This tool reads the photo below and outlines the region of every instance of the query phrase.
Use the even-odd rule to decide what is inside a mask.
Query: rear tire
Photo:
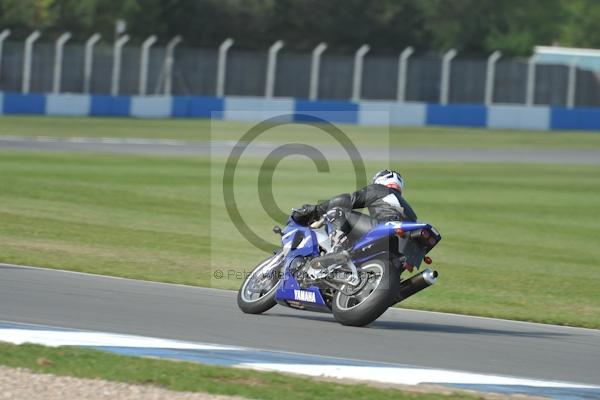
[[[275,297],[276,291],[279,281],[279,275],[284,258],[280,252],[263,261],[253,269],[251,273],[247,276],[238,292],[237,301],[238,306],[244,313],[253,314],[259,314],[267,311],[276,305]],[[268,268],[271,272],[266,276],[260,277],[262,271]],[[279,265],[269,268],[272,262],[277,262]],[[258,294],[258,298],[251,298],[252,294]],[[254,291],[258,288],[262,289],[258,293]]]
[[[375,259],[366,262],[360,267],[363,272],[369,273],[369,280],[363,289],[354,296],[348,296],[339,291],[334,296],[332,303],[332,309],[335,319],[343,325],[352,326],[364,326],[374,321],[384,313],[390,305],[392,300],[399,290],[400,279],[398,270],[386,261],[379,259]],[[379,279],[378,284],[375,280]]]

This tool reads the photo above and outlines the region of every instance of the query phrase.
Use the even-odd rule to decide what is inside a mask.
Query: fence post
[[[567,100],[567,108],[571,109],[575,107],[577,78],[577,64],[578,60],[576,57],[571,63],[569,67],[568,76]]]
[[[414,47],[406,47],[402,52],[399,57],[398,72],[397,95],[397,101],[404,103],[406,100],[407,74],[408,59],[414,52]]]
[[[443,55],[442,64],[441,78],[440,91],[440,103],[443,105],[447,105],[449,101],[450,89],[450,80],[451,64],[452,60],[456,57],[457,53],[456,49],[451,49]]]
[[[363,61],[365,56],[370,49],[370,45],[364,44],[356,51],[354,59],[353,81],[352,92],[352,101],[356,102],[360,101],[361,93],[362,81]]]
[[[87,40],[85,45],[84,64],[84,93],[89,94],[91,87],[91,81],[93,69],[93,52],[95,44],[101,39],[101,35],[99,33],[95,33]]]
[[[173,38],[167,45],[166,51],[165,66],[165,78],[164,95],[170,96],[172,93],[173,68],[174,62],[174,55],[175,47],[182,41],[182,37],[178,35]]]
[[[157,36],[153,35],[146,39],[143,43],[141,47],[140,63],[139,82],[139,95],[146,95],[147,89],[148,70],[149,56],[149,51],[151,47],[157,40]]]
[[[311,69],[309,91],[309,100],[314,101],[318,98],[319,81],[320,67],[320,61],[322,53],[327,49],[327,44],[323,42],[315,47],[312,52],[311,63]]]
[[[216,97],[224,97],[225,93],[226,73],[227,57],[227,53],[230,48],[234,43],[234,41],[232,38],[228,38],[219,46],[218,55],[217,75],[216,92]]]
[[[277,53],[280,51],[284,44],[283,40],[278,40],[269,48],[268,55],[268,59],[266,76],[265,91],[265,98],[272,98],[274,93],[276,71]]]
[[[71,37],[71,33],[65,32],[56,40],[55,45],[54,73],[53,78],[53,93],[56,94],[60,93],[61,87],[62,76],[63,58],[63,50],[66,43]]]
[[[36,30],[28,36],[25,42],[24,55],[23,69],[22,88],[22,93],[26,94],[30,92],[31,77],[31,73],[33,50],[33,46],[36,40],[41,36],[40,32]]]
[[[115,41],[114,45],[113,54],[113,67],[112,71],[111,94],[112,96],[116,96],[119,94],[120,84],[121,66],[121,62],[122,48],[130,38],[129,35],[123,35]]]
[[[527,79],[526,98],[526,105],[529,106],[535,105],[534,104],[536,72],[536,65],[535,54],[529,58],[528,63],[528,75]]]
[[[0,83],[1,81],[2,66],[3,50],[3,46],[4,42],[11,32],[9,29],[4,29],[0,34]]]
[[[490,107],[493,103],[493,99],[495,79],[495,69],[497,61],[501,58],[501,51],[495,51],[488,57],[487,64],[486,78],[485,87],[485,105]]]

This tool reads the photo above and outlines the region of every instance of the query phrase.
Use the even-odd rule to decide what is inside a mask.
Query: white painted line
[[[52,347],[63,346],[105,346],[139,348],[162,348],[196,350],[224,350],[239,351],[243,349],[237,347],[185,342],[173,340],[120,334],[80,331],[59,331],[30,329],[0,328],[0,341],[16,344],[33,343]]]
[[[70,143],[94,143],[88,138],[83,138],[73,137],[71,138],[64,138],[59,140],[65,142]]]
[[[74,143],[97,144],[120,144],[143,145],[158,145],[181,146],[187,146],[191,144],[202,144],[201,141],[195,142],[173,139],[156,139],[134,138],[95,137],[60,137],[38,136],[27,136],[5,135],[0,135],[0,141],[10,141],[25,142],[29,141],[44,142],[57,142]]]
[[[126,143],[126,142],[120,139],[108,138],[100,138],[99,142],[105,144],[122,144]]]
[[[455,384],[496,385],[507,385],[537,387],[595,389],[600,389],[600,387],[578,384],[500,376],[436,369],[404,367],[377,367],[336,365],[302,364],[260,363],[243,363],[238,365],[243,367],[265,371],[274,371],[292,373],[313,376],[319,376],[346,379],[366,380],[387,383],[392,383],[408,385],[414,385],[432,383]]]
[[[10,141],[25,142],[29,141],[44,142],[57,142],[74,143],[97,144],[118,144],[141,145],[161,145],[176,146],[205,145],[208,147],[217,147],[232,148],[241,143],[234,140],[228,140],[190,141],[174,139],[129,138],[107,137],[61,137],[39,136],[27,136],[5,135],[0,135],[0,141]],[[251,143],[245,143],[257,147],[270,149],[278,145],[278,143],[268,142],[255,142]]]
[[[265,353],[266,361],[275,354],[278,359],[285,359],[285,356],[302,356],[300,363],[280,362],[247,362],[247,352],[260,353],[261,350],[241,347],[188,342],[140,336],[72,330],[54,330],[41,326],[42,329],[20,328],[15,327],[13,323],[9,327],[0,329],[0,341],[16,344],[31,343],[49,346],[117,347],[133,349],[165,349],[205,351],[204,357],[211,358],[211,351],[225,351],[233,366],[264,371],[273,371],[312,376],[321,376],[342,379],[350,379],[409,385],[426,384],[503,385],[546,388],[581,389],[600,390],[600,386],[495,375],[480,374],[468,372],[381,363],[366,366],[364,361],[328,357],[314,356],[304,354],[272,351]],[[331,360],[331,364],[321,363],[323,358]],[[144,354],[133,351],[134,355]],[[346,365],[352,362],[356,365]]]
[[[44,142],[55,142],[61,139],[53,137],[50,137],[43,136],[36,139],[36,140]]]

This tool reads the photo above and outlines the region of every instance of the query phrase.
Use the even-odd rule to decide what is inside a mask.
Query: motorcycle
[[[431,264],[431,258],[426,255],[442,240],[439,232],[429,224],[410,222],[393,222],[364,226],[356,225],[348,236],[353,244],[350,249],[331,254],[331,244],[329,232],[333,229],[326,216],[308,226],[299,225],[290,217],[284,229],[276,226],[272,230],[281,236],[281,248],[257,266],[248,274],[239,290],[237,300],[239,308],[245,313],[258,314],[265,312],[277,304],[298,309],[331,313],[339,323],[350,326],[364,326],[374,321],[393,305],[436,283],[439,273],[428,268],[402,281],[401,274],[406,271],[418,270],[422,262]]]

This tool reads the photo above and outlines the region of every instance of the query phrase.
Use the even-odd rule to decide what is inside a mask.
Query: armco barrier
[[[426,124],[429,125],[456,126],[479,127],[487,127],[487,109],[485,106],[477,105],[430,105],[427,106],[427,111]]]
[[[168,118],[172,116],[172,97],[146,96],[133,96],[131,99],[131,108],[130,113],[132,117],[147,118]]]
[[[131,108],[131,98],[124,96],[116,96],[116,97],[105,95],[95,95],[91,97],[91,102],[89,115],[96,116],[130,116]]]
[[[589,130],[600,130],[600,109],[594,108],[581,108],[575,109],[553,108],[551,112],[551,116],[550,129],[566,129]]]
[[[488,116],[487,127],[497,129],[513,129],[536,130],[546,130],[550,129],[550,108],[546,106],[535,106],[529,107],[510,105],[495,105],[488,108]]]
[[[76,94],[64,95],[56,95],[52,94],[47,96],[46,101],[46,108],[45,113],[48,115],[84,116],[90,114],[91,100],[90,96]]]
[[[223,119],[235,121],[245,121],[256,122],[283,115],[290,115],[290,121],[291,116],[294,112],[294,99],[290,98],[278,98],[268,99],[260,97],[224,97]]]
[[[210,97],[196,97],[192,96],[182,97],[178,96],[172,98],[172,116],[182,118],[212,118],[223,119],[224,101],[222,98]]]
[[[307,120],[307,116],[318,117],[331,122],[366,125],[419,126],[431,125],[477,127],[484,127],[496,129],[547,130],[553,129],[570,130],[600,130],[600,108],[580,108],[570,109],[544,106],[498,105],[487,107],[480,105],[437,105],[421,103],[400,103],[385,101],[363,101],[358,103],[338,101],[312,101],[288,98],[237,97],[233,96],[224,98],[192,96],[124,96],[65,94],[27,94],[0,92],[0,114],[40,114],[44,115],[97,116],[154,118],[176,117],[181,118],[207,118],[258,122],[275,116],[288,115],[295,121]]]
[[[46,96],[39,94],[28,94],[4,93],[3,110],[3,114],[46,114]]]
[[[318,101],[296,100],[294,110],[295,114],[294,119],[296,121],[302,121],[307,119],[306,116],[317,117],[335,123],[343,123],[354,124],[358,123],[358,104],[349,102],[335,101]]]
[[[404,103],[377,101],[365,101],[360,103],[358,113],[358,124],[363,125],[384,125],[389,124],[395,126],[422,126],[426,125],[427,111],[427,105],[423,103]],[[388,115],[384,118],[379,118],[382,112]]]

